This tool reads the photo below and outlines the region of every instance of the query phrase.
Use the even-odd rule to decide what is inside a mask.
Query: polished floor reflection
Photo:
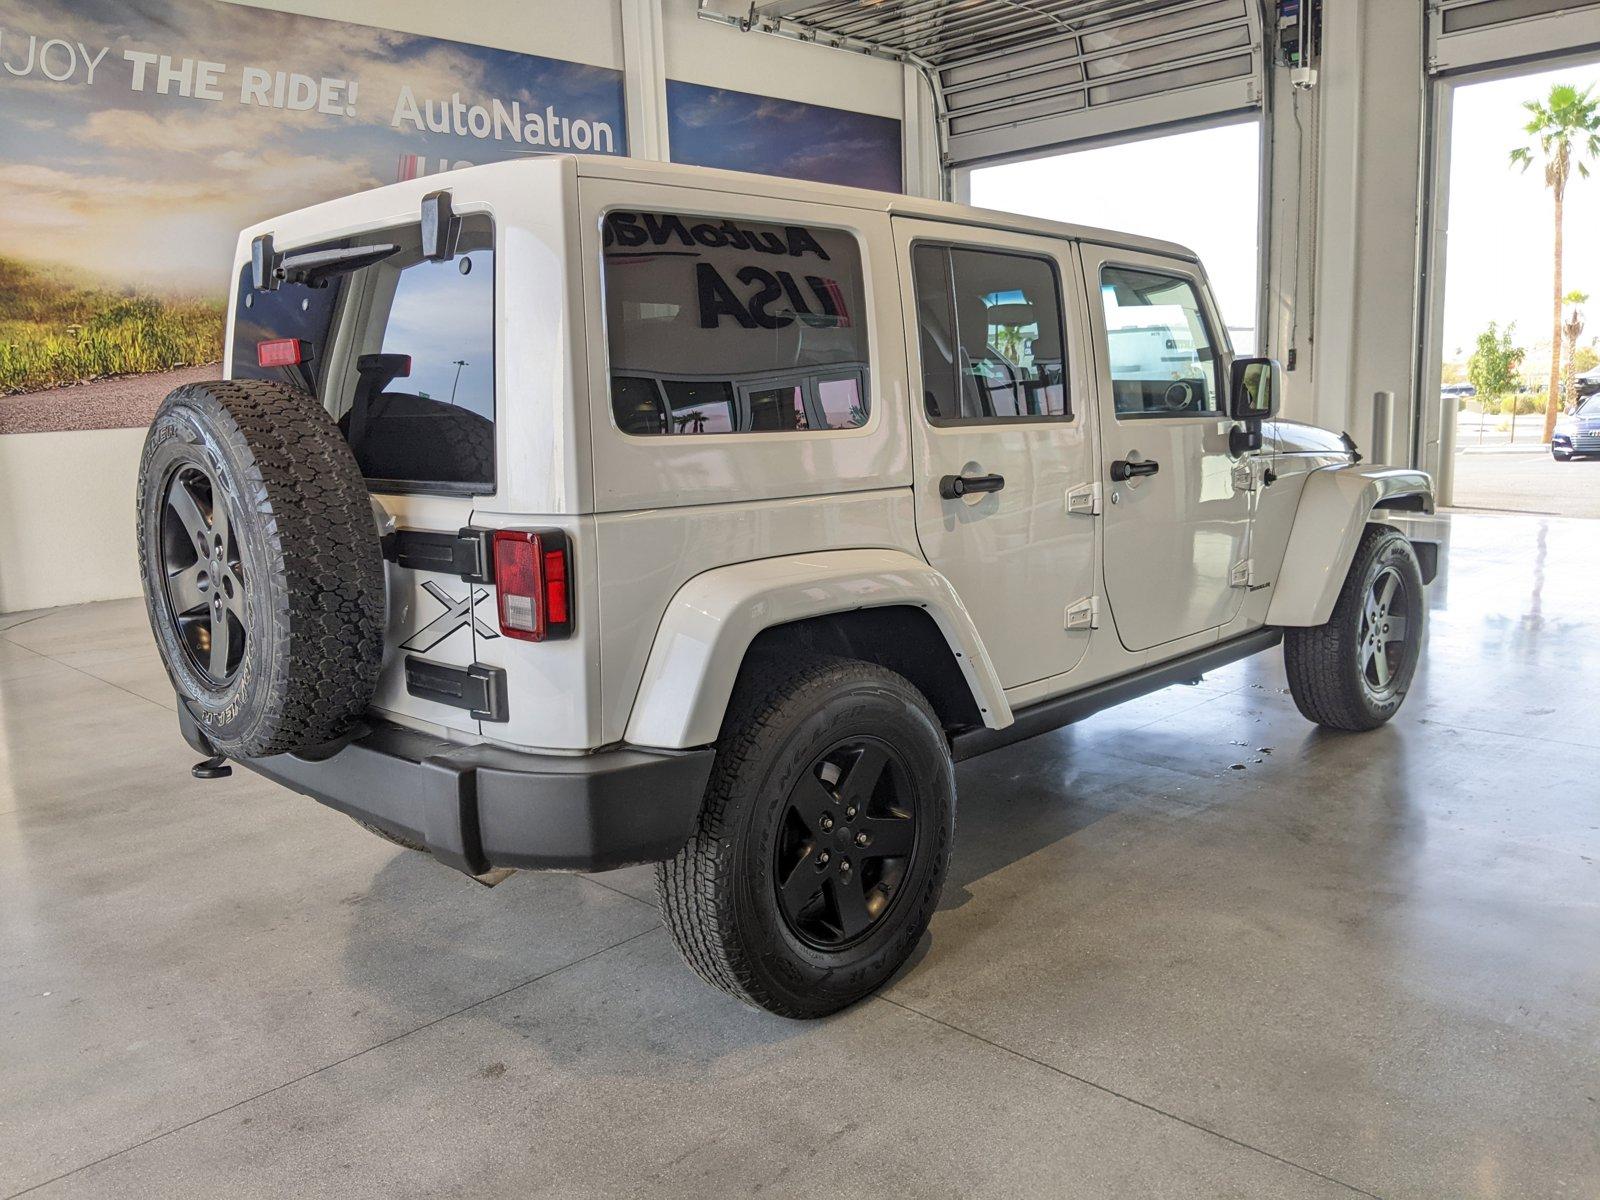
[[[656,921],[650,872],[516,876],[492,891],[371,837],[340,816],[244,773],[216,784],[194,782],[137,602],[0,617],[0,1197],[29,1196],[772,1194],[1540,1197],[1600,1195],[1600,561],[1600,522],[1457,516],[1419,685],[1395,724],[1372,735],[1323,734],[1298,717],[1275,653],[961,767],[957,856],[941,910],[914,961],[885,994],[825,1023],[796,1024],[747,1011],[689,976]]]

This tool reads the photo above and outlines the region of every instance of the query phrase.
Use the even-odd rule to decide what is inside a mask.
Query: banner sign
[[[231,261],[238,229],[273,215],[374,186],[461,166],[547,152],[627,153],[622,73],[613,69],[208,0],[0,0],[0,433],[143,425],[166,390],[219,360]]]
[[[897,119],[671,80],[667,84],[670,155],[675,162],[898,192],[903,190],[901,124]]]

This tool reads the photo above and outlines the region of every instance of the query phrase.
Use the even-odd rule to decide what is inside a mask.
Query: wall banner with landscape
[[[901,125],[898,119],[673,80],[667,82],[669,138],[672,161],[896,192],[903,191]]]
[[[0,0],[0,433],[143,426],[171,386],[218,374],[233,249],[238,229],[269,216],[356,191],[457,166],[552,151],[623,154],[627,151],[621,71],[208,0]]]

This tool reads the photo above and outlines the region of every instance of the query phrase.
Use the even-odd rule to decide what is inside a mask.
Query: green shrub
[[[218,361],[222,355],[225,310],[220,302],[186,299],[166,299],[144,294],[83,287],[0,256],[0,393],[22,392],[113,375],[146,373]]]

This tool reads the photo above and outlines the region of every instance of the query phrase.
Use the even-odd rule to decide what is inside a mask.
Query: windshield
[[[1600,415],[1600,393],[1593,395],[1580,400],[1575,411],[1579,415],[1592,417]]]

